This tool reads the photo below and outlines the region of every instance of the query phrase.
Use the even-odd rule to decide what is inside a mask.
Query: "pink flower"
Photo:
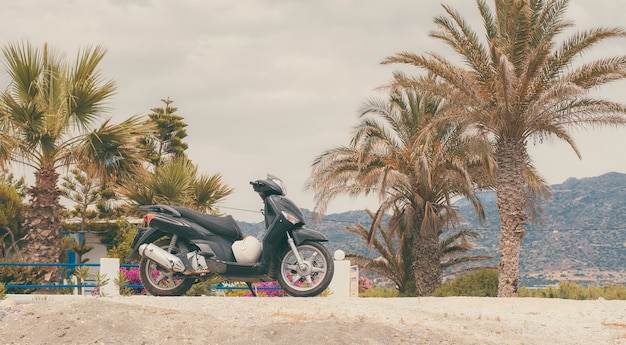
[[[276,297],[282,297],[286,296],[285,292],[281,289],[279,283],[274,281],[275,282],[261,282],[253,284],[253,289],[256,288],[257,296]],[[251,292],[247,292],[244,296],[249,297],[253,296]]]
[[[359,276],[359,292],[364,292],[371,288],[373,284],[373,282],[369,279],[366,277],[361,276],[360,278]]]

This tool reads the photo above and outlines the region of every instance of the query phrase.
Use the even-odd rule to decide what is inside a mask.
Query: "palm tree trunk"
[[[416,286],[420,296],[430,296],[440,284],[442,279],[441,260],[441,252],[438,238],[432,238],[420,236],[416,236],[417,237],[414,248],[415,252],[414,254],[415,260],[413,264]]]
[[[410,297],[415,297],[420,295],[416,285],[416,276],[414,267],[415,265],[415,258],[416,252],[413,246],[415,246],[412,233],[408,231],[405,231],[398,235],[399,239],[399,256],[398,263],[399,271],[398,275],[401,277],[397,283],[399,292],[401,296]]]
[[[498,297],[516,297],[518,292],[519,266],[519,256],[521,243],[524,236],[523,226],[527,218],[525,210],[527,203],[524,172],[527,156],[526,146],[524,140],[503,139],[498,142],[496,153],[498,165],[498,170],[496,186],[497,206],[500,218],[500,252]]]
[[[23,259],[27,262],[44,262],[55,263],[59,261],[61,250],[61,241],[60,232],[62,228],[62,224],[59,217],[59,211],[62,207],[59,202],[60,194],[57,184],[59,175],[51,165],[43,166],[35,173],[36,181],[34,187],[30,188],[31,200],[30,210],[25,221],[25,227],[28,232],[25,246],[23,250]]]

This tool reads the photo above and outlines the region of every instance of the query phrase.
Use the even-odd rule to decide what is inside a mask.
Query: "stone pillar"
[[[101,295],[108,297],[114,297],[119,296],[119,288],[114,282],[118,277],[120,269],[120,264],[118,258],[100,258],[100,274],[103,279],[108,280],[107,283],[100,287]]]
[[[354,294],[351,294],[351,270],[350,261],[345,259],[345,253],[341,250],[337,250],[334,254],[334,274],[330,284],[328,288],[331,292],[330,297],[349,297]]]

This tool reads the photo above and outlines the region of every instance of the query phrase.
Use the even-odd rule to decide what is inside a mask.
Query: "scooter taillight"
[[[149,226],[150,222],[155,216],[154,214],[145,214],[143,218],[145,225]]]

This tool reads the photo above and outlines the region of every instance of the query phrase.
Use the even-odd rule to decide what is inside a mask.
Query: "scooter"
[[[322,243],[328,241],[327,237],[318,231],[305,228],[304,216],[300,210],[286,195],[286,191],[281,180],[269,174],[266,179],[250,182],[254,191],[258,193],[264,202],[265,233],[261,241],[252,236],[245,236],[231,215],[225,216],[206,214],[185,207],[165,205],[145,205],[138,207],[145,212],[144,225],[139,228],[131,246],[132,250],[129,259],[141,257],[139,265],[141,282],[149,293],[156,296],[180,296],[187,292],[196,282],[218,277],[231,282],[245,282],[254,295],[251,283],[276,281],[288,295],[299,297],[317,296],[327,288],[334,274],[334,263],[328,250]]]

